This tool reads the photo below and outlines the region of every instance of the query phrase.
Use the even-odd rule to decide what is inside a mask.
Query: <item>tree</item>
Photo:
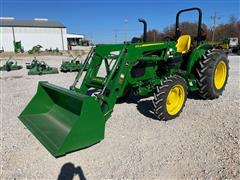
[[[219,24],[215,29],[215,41],[221,41],[227,38],[232,37],[238,37],[240,40],[240,20],[233,16],[232,15],[229,19],[228,23],[224,24]],[[157,31],[159,30],[153,29],[147,32],[147,40],[150,41],[160,41],[165,40],[164,37],[169,37],[174,38],[175,36],[175,25],[171,25],[169,26],[164,28],[162,32]],[[179,26],[182,35],[185,34],[189,34],[194,39],[197,35],[197,29],[198,25],[197,23],[185,22],[181,22]],[[207,40],[211,42],[212,36],[212,29],[208,29],[206,24],[202,24],[202,28],[207,34]]]

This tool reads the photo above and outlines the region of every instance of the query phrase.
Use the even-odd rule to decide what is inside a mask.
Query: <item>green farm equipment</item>
[[[51,74],[56,74],[58,73],[58,69],[57,68],[48,66],[44,61],[39,61],[35,60],[35,64],[34,65],[32,64],[28,66],[30,68],[28,74],[29,75],[36,75]],[[31,69],[30,67],[31,65]]]
[[[11,57],[10,57],[2,67],[0,67],[0,71],[10,71],[22,69],[22,66],[17,64],[17,61]]]
[[[31,69],[35,67],[36,65],[40,63],[36,58],[35,56],[31,63],[26,63],[26,69]]]
[[[23,47],[22,46],[21,41],[14,41],[14,49],[15,53],[23,53],[24,51]]]
[[[42,48],[44,48],[40,45],[38,45],[34,46],[31,50],[28,51],[29,54],[40,53]]]
[[[61,72],[72,72],[79,71],[83,68],[83,64],[84,64],[82,60],[79,60],[80,56],[78,56],[74,58],[69,61],[63,61],[61,66],[60,69]],[[84,70],[88,70],[87,69],[89,65],[88,63]]]
[[[45,49],[46,53],[47,52],[58,54],[60,52],[58,48],[54,49],[50,48],[51,49]]]
[[[140,42],[134,38],[134,42],[127,42],[123,44],[99,45],[91,49],[84,63],[83,68],[79,71],[73,84],[69,90],[46,82],[39,82],[37,93],[20,115],[19,118],[25,125],[48,150],[53,156],[57,157],[76,150],[88,147],[100,141],[104,138],[105,123],[110,118],[117,100],[125,95],[130,91],[135,95],[141,97],[153,97],[152,109],[148,109],[160,120],[167,120],[172,119],[178,116],[184,107],[188,92],[196,91],[203,99],[211,99],[218,98],[222,93],[225,87],[228,77],[228,62],[227,55],[220,50],[216,49],[202,41],[201,32],[202,13],[199,8],[183,9],[177,13],[176,22],[176,40],[163,42],[146,42],[146,33],[147,25],[144,20],[138,20],[144,24],[144,35]],[[180,14],[187,11],[197,11],[199,14],[198,32],[196,38],[192,38],[188,35],[181,35],[179,27],[179,18]],[[77,85],[85,67],[89,62],[89,67],[80,86]]]

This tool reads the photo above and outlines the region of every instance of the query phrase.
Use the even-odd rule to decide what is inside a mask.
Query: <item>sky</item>
[[[239,0],[164,0],[115,0],[104,0],[100,1],[94,0],[0,0],[0,16],[14,17],[18,19],[46,18],[50,20],[56,20],[62,23],[66,26],[69,33],[83,34],[95,43],[120,43],[126,40],[131,40],[132,37],[139,37],[142,33],[143,29],[142,24],[138,23],[137,18],[144,18],[148,23],[148,29],[156,29],[161,31],[166,27],[175,23],[175,18],[177,11],[185,8],[198,7],[202,9],[203,13],[203,23],[207,24],[208,28],[212,26],[212,21],[211,16],[213,16],[215,12],[219,18],[217,20],[217,24],[226,23],[231,15],[239,18],[239,11],[240,5]],[[183,21],[197,22],[197,13],[185,13],[179,20]]]

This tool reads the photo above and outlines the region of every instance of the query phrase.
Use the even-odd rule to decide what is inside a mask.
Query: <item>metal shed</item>
[[[14,18],[10,17],[0,17],[0,50],[9,51],[14,51],[14,41],[20,41],[25,51],[30,50],[34,46],[40,44],[44,49],[48,49],[52,48],[53,49],[57,48],[60,50],[67,50],[67,38],[66,33],[67,35],[66,27],[61,23],[57,21],[52,21],[52,20],[36,18],[32,20],[18,20]]]

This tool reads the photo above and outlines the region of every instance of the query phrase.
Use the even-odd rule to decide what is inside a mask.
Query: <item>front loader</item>
[[[153,105],[151,110],[159,120],[167,120],[172,119],[178,116],[184,107],[188,92],[196,91],[204,99],[213,99],[219,97],[222,93],[225,87],[228,76],[228,63],[227,56],[221,50],[215,49],[210,45],[202,42],[201,29],[202,11],[198,8],[192,8],[179,11],[176,20],[176,41],[147,42],[146,31],[146,22],[143,20],[138,20],[144,24],[144,34],[142,39],[133,38],[132,42],[126,42],[123,44],[118,44],[98,45],[91,50],[84,62],[83,68],[79,71],[73,84],[69,89],[67,89],[45,82],[39,82],[37,93],[20,115],[19,118],[25,125],[48,150],[53,156],[57,157],[76,150],[88,147],[100,141],[104,138],[105,123],[110,118],[117,100],[125,96],[128,91],[132,91],[134,95],[142,97],[153,97]],[[197,11],[199,15],[198,33],[195,41],[191,42],[192,38],[188,35],[181,35],[179,25],[179,15],[186,11]],[[89,63],[89,67],[80,86],[77,85],[84,69]]]

